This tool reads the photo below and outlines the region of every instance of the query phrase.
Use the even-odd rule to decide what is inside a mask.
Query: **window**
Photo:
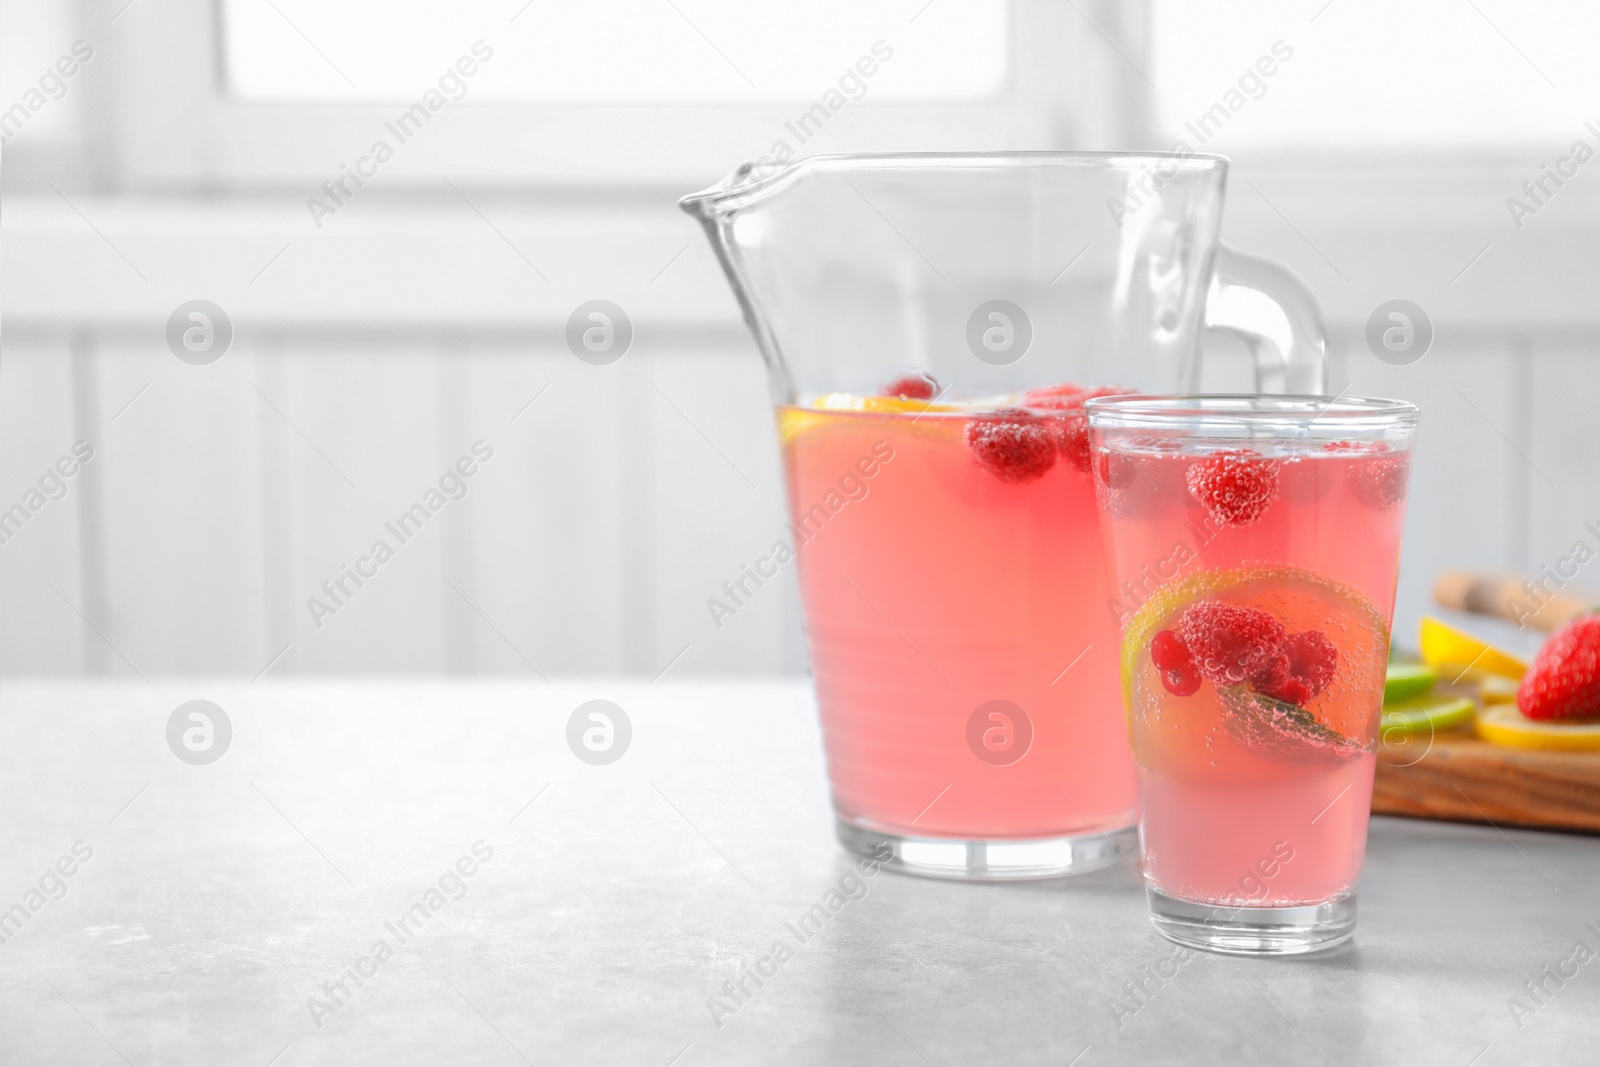
[[[240,98],[252,100],[407,99],[420,93],[474,41],[483,40],[496,55],[471,85],[474,99],[629,103],[803,101],[817,96],[874,51],[894,57],[870,81],[873,97],[893,100],[980,98],[999,91],[1007,71],[1007,3],[1003,0],[970,0],[925,8],[834,0],[753,4],[742,0],[603,0],[557,5],[521,0],[461,0],[446,6],[431,0],[271,0],[224,0],[223,29],[229,86]],[[858,74],[847,79],[864,94],[868,83]],[[781,34],[774,30],[785,10]]]
[[[1584,122],[1600,116],[1587,109],[1600,87],[1600,71],[1592,61],[1592,44],[1600,35],[1600,7],[1577,0],[1548,0],[1534,5],[1507,0],[1320,0],[1286,6],[1279,0],[1155,0],[1151,68],[1161,132],[1198,148],[1191,130],[1227,93],[1236,92],[1227,122],[1205,127],[1207,151],[1272,148],[1353,150],[1483,148],[1542,139],[1562,145],[1585,133]]]

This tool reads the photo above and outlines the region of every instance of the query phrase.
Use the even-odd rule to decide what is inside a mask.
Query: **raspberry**
[[[1022,403],[1029,408],[1053,410],[1076,410],[1081,412],[1083,407],[1083,398],[1088,391],[1085,387],[1071,383],[1063,383],[1027,391],[1022,398]]]
[[[1057,447],[1047,420],[1020,409],[1002,409],[974,419],[966,425],[965,440],[970,453],[979,465],[1003,481],[1018,483],[1030,481],[1044,475],[1055,462]]]
[[[1056,444],[1059,452],[1076,470],[1086,473],[1090,470],[1091,460],[1088,425],[1086,416],[1081,413],[1075,414],[1069,413],[1053,418]]]
[[[920,373],[900,377],[888,383],[880,390],[879,395],[887,397],[898,397],[902,399],[930,400],[939,393],[939,385],[932,376]]]
[[[1392,456],[1361,461],[1350,472],[1350,483],[1356,497],[1364,504],[1374,509],[1383,510],[1394,507],[1405,498],[1409,477],[1409,456]]]
[[[1600,615],[1587,615],[1571,621],[1557,631],[1539,650],[1531,667],[1521,681],[1516,698],[1518,709],[1529,719],[1549,721],[1600,717]]]
[[[1323,691],[1337,672],[1338,654],[1336,646],[1321,631],[1308,631],[1288,635],[1265,665],[1250,678],[1251,686],[1259,693],[1289,703],[1303,705]]]
[[[1260,458],[1259,454],[1251,450],[1219,451],[1190,465],[1186,473],[1186,483],[1190,493],[1217,523],[1224,525],[1243,525],[1256,521],[1277,496],[1278,463]]]
[[[1136,461],[1130,456],[1103,450],[1100,454],[1097,469],[1101,483],[1112,489],[1124,489],[1134,484],[1137,477]]]
[[[1186,608],[1179,620],[1178,635],[1189,650],[1200,673],[1218,685],[1239,685],[1270,664],[1287,634],[1282,624],[1265,612],[1253,608],[1215,601],[1208,601]]]

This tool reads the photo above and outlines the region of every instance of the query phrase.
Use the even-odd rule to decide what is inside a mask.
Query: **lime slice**
[[[1370,749],[1375,737],[1389,643],[1387,623],[1371,600],[1360,591],[1304,569],[1290,566],[1258,566],[1199,572],[1169,582],[1139,606],[1124,626],[1120,665],[1130,737],[1142,766],[1178,776],[1218,765],[1197,740],[1213,725],[1222,725],[1239,747],[1282,763],[1322,762]],[[1157,632],[1174,626],[1185,608],[1204,599],[1270,611],[1291,632],[1319,630],[1338,647],[1339,667],[1333,683],[1302,707],[1257,694],[1248,685],[1218,685],[1206,681],[1190,696],[1177,696],[1166,690],[1149,650]]]
[[[1454,682],[1462,678],[1488,674],[1519,680],[1528,669],[1528,663],[1519,657],[1490,645],[1435,618],[1423,617],[1421,625],[1419,641],[1421,657],[1447,681]]]
[[[1442,694],[1430,694],[1384,702],[1380,720],[1380,733],[1385,737],[1395,730],[1403,733],[1436,732],[1452,729],[1471,720],[1477,704],[1471,697]]]
[[[1420,696],[1431,691],[1438,679],[1436,671],[1425,664],[1392,662],[1387,666],[1384,694],[1385,704]]]
[[[1557,722],[1529,720],[1512,705],[1500,704],[1485,708],[1479,715],[1476,726],[1477,735],[1484,740],[1504,746],[1532,749],[1573,750],[1600,750],[1600,721],[1588,720]]]
[[[1328,727],[1304,708],[1255,693],[1242,686],[1225,686],[1218,689],[1218,699],[1224,723],[1230,733],[1248,748],[1282,762],[1301,764],[1328,762],[1347,758],[1364,751],[1363,746]]]

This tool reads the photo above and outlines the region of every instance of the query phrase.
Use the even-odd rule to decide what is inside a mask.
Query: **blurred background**
[[[1593,4],[1499,0],[886,0],[876,3],[703,0],[454,0],[0,0],[0,317],[0,513],[0,672],[63,675],[513,674],[768,675],[805,670],[793,571],[718,628],[705,604],[781,531],[780,477],[762,366],[708,245],[674,201],[759,156],[890,150],[1173,149],[1233,157],[1224,239],[1290,265],[1318,293],[1330,333],[1331,390],[1404,397],[1424,408],[1395,633],[1412,634],[1438,568],[1563,569],[1581,586],[1600,538],[1596,430],[1600,193],[1600,77],[1587,51],[1600,26]],[[406,511],[478,442],[493,452],[450,502],[330,614],[308,609]],[[1406,367],[1379,362],[1364,339],[1373,309],[1396,298],[1420,305],[1435,329],[1427,357]],[[581,363],[564,340],[573,309],[596,298],[618,304],[633,325],[632,347],[609,367]],[[176,357],[168,320],[204,300],[222,358],[195,364]],[[1209,338],[1208,389],[1248,383],[1244,350]],[[881,59],[870,79],[850,74],[863,55]]]

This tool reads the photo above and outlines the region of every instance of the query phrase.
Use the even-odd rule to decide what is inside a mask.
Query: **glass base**
[[[1008,881],[1054,878],[1106,868],[1124,857],[1138,860],[1137,826],[1130,825],[1106,832],[1044,838],[973,840],[938,837],[912,837],[859,826],[840,819],[836,823],[838,839],[850,852],[882,860],[883,869],[927,877],[973,881]]]
[[[1151,886],[1146,886],[1152,922],[1162,935],[1179,944],[1214,952],[1239,955],[1287,955],[1324,951],[1351,939],[1356,925],[1356,897],[1353,893],[1319,905],[1271,907],[1235,907],[1191,902],[1167,895]]]

